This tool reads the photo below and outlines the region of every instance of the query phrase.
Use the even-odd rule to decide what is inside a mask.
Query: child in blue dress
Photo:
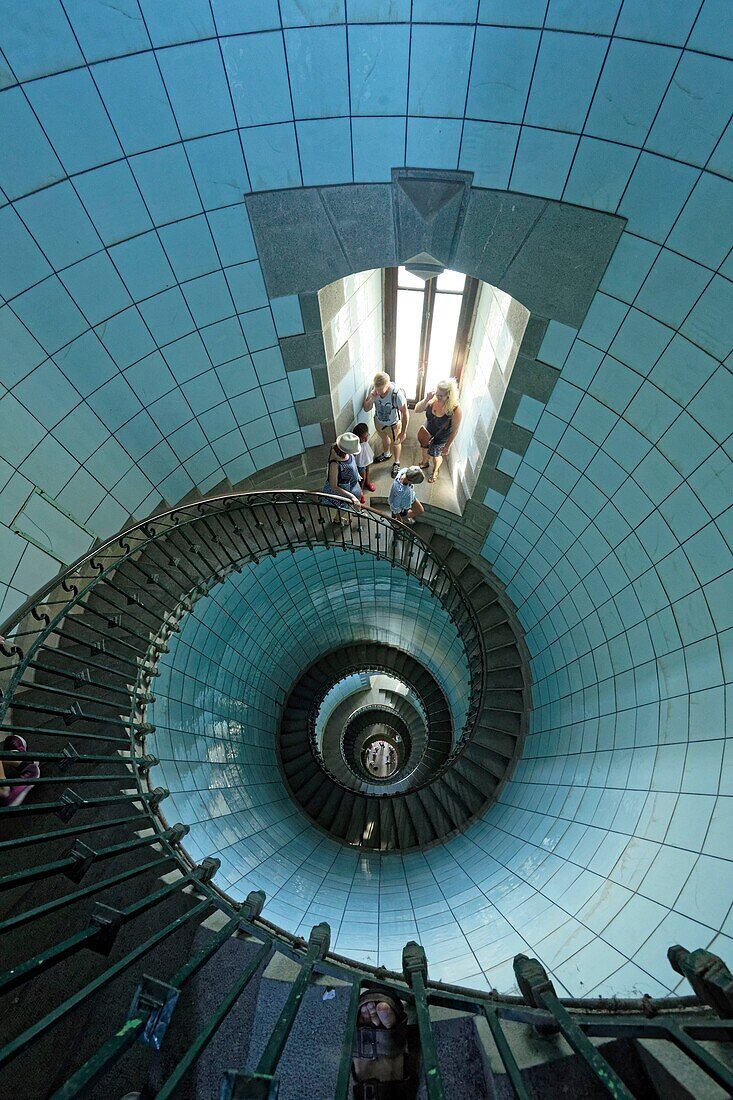
[[[414,486],[424,481],[424,475],[419,466],[414,465],[409,467],[401,469],[394,480],[388,498],[391,511],[392,519],[413,526],[415,522],[414,516],[424,514],[424,506],[417,500]]]

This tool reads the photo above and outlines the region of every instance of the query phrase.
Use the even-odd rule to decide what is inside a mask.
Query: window
[[[386,369],[398,386],[404,390],[410,404],[420,401],[441,379],[452,375],[459,379],[466,353],[467,342],[476,301],[478,281],[461,273],[447,270],[426,282],[411,273],[403,267],[385,269],[385,355]]]

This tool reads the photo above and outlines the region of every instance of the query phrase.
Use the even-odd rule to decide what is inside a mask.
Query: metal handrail
[[[671,965],[691,982],[697,996],[656,1001],[649,998],[607,1001],[558,998],[539,961],[518,956],[514,965],[522,996],[502,996],[429,980],[424,952],[417,944],[405,945],[402,974],[361,964],[329,952],[329,926],[316,925],[308,944],[261,918],[264,894],[251,895],[238,907],[212,881],[219,862],[210,857],[195,865],[181,846],[186,826],[167,824],[158,807],[168,792],[149,788],[147,775],[154,758],[137,750],[151,731],[144,717],[156,664],[183,613],[239,565],[227,544],[224,519],[250,508],[256,514],[242,535],[253,556],[302,545],[338,545],[383,557],[404,570],[415,554],[421,579],[458,614],[464,605],[461,590],[435,556],[412,532],[399,530],[399,546],[390,520],[373,517],[377,546],[365,545],[363,530],[326,539],[310,512],[329,514],[334,498],[297,491],[230,495],[162,513],[151,521],[132,525],[73,564],[15,612],[4,632],[13,636],[0,649],[11,662],[2,666],[8,682],[0,710],[4,732],[33,728],[7,722],[8,707],[23,705],[51,715],[48,727],[35,726],[36,732],[68,740],[62,752],[42,754],[54,767],[68,761],[72,773],[46,778],[71,785],[50,802],[0,811],[10,822],[57,814],[62,826],[21,838],[17,849],[41,848],[39,864],[6,875],[0,885],[9,889],[65,875],[79,887],[64,895],[52,888],[49,899],[7,917],[0,930],[23,929],[66,909],[85,913],[86,924],[72,931],[67,919],[59,922],[60,938],[39,952],[29,940],[28,956],[0,975],[0,988],[11,990],[73,960],[80,951],[112,952],[121,928],[131,929],[108,965],[1,1047],[0,1068],[19,1056],[120,975],[134,968],[141,979],[127,1019],[108,1037],[101,1035],[99,1047],[53,1095],[59,1100],[83,1095],[137,1040],[159,1049],[181,989],[231,935],[245,933],[264,945],[229,990],[164,1085],[162,1095],[172,1095],[182,1075],[194,1065],[241,992],[273,949],[295,959],[302,968],[267,1044],[253,1087],[272,1077],[310,981],[317,974],[341,978],[352,988],[336,1096],[344,1100],[359,991],[378,983],[415,1007],[431,1097],[443,1097],[429,1006],[449,1007],[484,1017],[495,1039],[501,1062],[516,1088],[523,1084],[501,1021],[510,1020],[562,1033],[595,1078],[623,1095],[619,1082],[588,1037],[628,1035],[671,1042],[722,1087],[733,1087],[733,1076],[704,1042],[733,1036],[732,978],[722,962],[707,952],[675,948]],[[230,919],[214,938],[165,981],[149,976],[146,961],[152,951],[189,922],[199,923],[215,909]],[[33,670],[56,672],[35,656],[61,637],[83,645],[98,656],[79,658],[80,679],[70,676],[70,687],[52,687],[48,706],[22,700],[24,693],[49,686],[23,677]],[[110,704],[83,689],[91,680],[90,666],[134,683],[128,719],[97,712]],[[158,596],[129,603],[129,624],[115,637],[124,609],[108,592],[126,593],[114,582],[115,571],[128,562]],[[196,524],[201,522],[213,537],[210,580],[197,579]],[[150,860],[84,884],[87,871],[135,852],[149,852]],[[77,812],[94,812],[125,802],[128,815],[91,821],[76,830],[68,824]],[[147,547],[163,546],[172,531],[181,535],[180,560],[144,558]],[[98,903],[91,911],[80,903],[125,884],[125,908]],[[94,850],[85,842],[97,828],[112,828],[130,838]],[[120,773],[76,774],[96,762],[111,764],[110,747],[119,751]],[[161,913],[156,931],[135,944],[140,915]],[[128,893],[143,877],[164,875],[167,883],[134,897]],[[126,731],[125,736],[73,731],[78,721]],[[222,1086],[224,1097],[252,1084],[234,1072]],[[71,850],[44,857],[42,843],[73,839]],[[106,745],[99,754],[76,751],[74,739]],[[282,519],[294,512],[303,523],[302,542]],[[159,578],[164,575],[179,593],[175,609],[165,606],[171,591]],[[95,795],[95,783],[126,789]],[[91,796],[80,796],[74,786],[91,782]],[[74,633],[81,620],[88,633],[85,640]],[[480,630],[473,659],[483,656]],[[12,841],[0,844],[3,853],[13,855]],[[178,916],[169,913],[168,905],[180,904]]]
[[[463,743],[470,733],[482,697],[483,641],[478,621],[459,584],[435,553],[412,531],[375,512],[359,513],[355,509],[343,508],[343,500],[335,495],[298,490],[283,490],[275,492],[262,491],[222,495],[161,512],[147,520],[130,525],[76,560],[18,608],[0,629],[0,655],[18,658],[15,673],[0,699],[0,721],[4,715],[20,676],[52,625],[56,625],[103,580],[108,580],[120,564],[173,531],[179,531],[205,518],[219,514],[231,515],[234,508],[273,508],[291,504],[331,510],[338,502],[340,510],[358,516],[377,528],[376,539],[363,540],[361,525],[357,537],[347,538],[342,529],[341,540],[307,538],[282,544],[275,540],[266,540],[265,547],[258,547],[261,555],[274,552],[276,546],[290,549],[296,546],[338,545],[387,560],[424,584],[429,562],[435,582],[430,588],[453,618],[456,606],[460,608],[462,620],[473,629],[472,645],[479,654],[478,660],[467,657],[472,678],[472,688],[463,729],[457,743]],[[30,631],[17,630],[30,615],[40,626]],[[397,538],[411,549],[397,559],[395,544]],[[419,573],[409,565],[415,548],[418,553]],[[50,599],[60,590],[69,595],[70,599]],[[392,540],[392,555],[387,555],[386,549],[390,536]],[[0,666],[0,676],[14,666]],[[109,564],[104,564],[112,550],[116,553]],[[30,648],[26,649],[26,636],[31,638]],[[380,531],[384,542],[384,550],[380,545]],[[319,516],[321,527],[326,518]]]

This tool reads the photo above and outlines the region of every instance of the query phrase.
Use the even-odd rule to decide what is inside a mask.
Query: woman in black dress
[[[438,383],[434,392],[430,391],[422,401],[416,404],[415,412],[426,412],[426,423],[418,430],[418,439],[422,452],[421,468],[426,469],[430,466],[429,457],[433,460],[432,474],[427,480],[431,483],[436,482],[444,458],[448,453],[459,428],[462,414],[458,401],[458,392],[455,380],[451,378]]]

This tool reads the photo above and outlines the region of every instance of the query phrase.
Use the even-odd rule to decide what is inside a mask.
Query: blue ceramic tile
[[[213,0],[212,7],[219,35],[226,35],[280,28],[279,6],[276,0],[251,0],[245,7],[235,0]]]
[[[202,330],[200,335],[209,357],[214,366],[224,364],[244,354],[246,350],[244,339],[238,320],[234,318],[229,318],[206,327]]]
[[[253,353],[277,345],[277,335],[273,323],[271,311],[267,308],[252,311],[241,316],[242,326],[249,351]]]
[[[155,345],[150,333],[145,327],[139,312],[135,309],[126,309],[122,313],[101,325],[98,330],[99,338],[118,366],[122,368],[135,362],[153,350]]]
[[[345,17],[344,0],[311,0],[306,9],[298,0],[281,0],[280,4],[283,26],[289,27],[294,26],[313,25],[343,22]]]
[[[53,148],[34,115],[23,92],[17,88],[10,88],[0,96],[0,146],[5,151],[0,163],[0,184],[9,198],[17,197],[64,178],[65,172]]]
[[[47,276],[52,269],[28,231],[12,207],[8,206],[0,211],[0,252],[4,257],[3,266],[0,270],[0,293],[4,298],[9,299]]]
[[[296,127],[303,181],[303,185],[346,183],[352,180],[352,169],[350,143],[350,123],[348,119],[327,119],[317,121],[297,122]]]
[[[17,204],[16,209],[45,254],[57,270],[100,249],[101,242],[83,207],[70,183],[65,182],[48,188],[24,199]]]
[[[355,115],[388,115],[404,113],[407,99],[407,80],[410,39],[409,28],[396,25],[392,27],[358,26],[351,28],[348,38],[351,112]]]
[[[222,53],[239,126],[250,126],[289,121],[293,116],[283,38],[281,33],[267,33],[227,38],[222,44]]]
[[[733,77],[730,72],[730,67],[723,59],[709,57],[687,52],[682,58],[656,118],[647,141],[647,148],[655,152],[704,166],[730,119],[728,106],[733,88]]]
[[[600,284],[602,290],[625,302],[633,302],[639,289],[647,276],[659,252],[659,247],[628,232],[624,232],[621,236]]]
[[[161,229],[159,236],[175,276],[180,281],[185,281],[218,269],[220,265],[215,246],[205,216],[201,215],[196,217],[174,223]]]
[[[642,153],[632,175],[622,201],[617,212],[628,219],[628,228],[631,232],[662,244],[678,216],[700,174],[692,167],[650,154]]]
[[[466,120],[463,131],[459,164],[460,169],[474,172],[474,186],[493,188],[504,188],[508,185],[518,141],[520,128],[514,125]]]
[[[174,389],[176,382],[161,354],[156,351],[130,367],[124,372],[124,376],[129,386],[139,397],[145,406]]]
[[[109,246],[152,228],[152,223],[127,162],[117,162],[77,176],[74,183],[77,193],[102,241]]]
[[[525,119],[529,125],[578,132],[582,131],[586,115],[605,56],[608,39],[547,31],[543,36],[533,76]]]
[[[733,375],[722,365],[702,387],[699,393],[689,405],[689,411],[699,422],[717,441],[722,442],[730,436],[730,402],[733,395]]]
[[[626,146],[603,140],[583,137],[580,141],[562,198],[568,202],[614,212],[623,194],[637,160],[637,152]]]
[[[176,279],[157,234],[153,232],[143,234],[110,249],[109,254],[132,296],[138,301],[175,285]]]
[[[65,169],[71,173],[98,166],[121,156],[122,151],[94,83],[86,70],[75,70],[34,82],[28,86],[28,98]]]
[[[223,273],[219,271],[188,282],[182,288],[187,302],[197,327],[201,327],[230,316],[235,312],[232,296]]]
[[[391,177],[391,168],[403,165],[405,160],[405,142],[406,124],[404,118],[384,118],[354,117],[351,122],[353,154],[354,182],[376,182],[389,181]]]
[[[709,270],[664,248],[655,262],[636,299],[637,307],[673,327],[678,327],[684,320],[710,280],[711,274]]]
[[[239,135],[235,132],[215,135],[186,142],[185,149],[204,210],[209,210],[241,202],[242,195],[250,189]]]
[[[46,351],[52,354],[84,331],[88,325],[71,298],[57,277],[52,276],[24,293],[14,301],[14,310],[27,327],[32,331]]]
[[[696,0],[684,0],[671,6],[660,0],[625,0],[617,24],[616,33],[624,37],[654,42],[663,42],[673,45],[684,46],[699,10]]]
[[[212,14],[211,4],[206,0],[179,0],[172,9],[166,0],[139,0],[140,4],[153,45],[162,46],[204,38],[212,37],[216,32]]]
[[[474,33],[472,28],[460,26],[449,26],[434,27],[426,25],[413,26],[410,44],[410,77],[408,110],[411,115],[451,117],[461,118],[464,112],[472,44]]]
[[[93,75],[122,146],[128,155],[177,141],[179,135],[159,71],[152,54],[147,53],[103,63],[93,68]]]
[[[711,354],[724,360],[733,350],[733,282],[715,275],[684,323],[681,330],[687,337]]]
[[[665,93],[681,51],[663,46],[615,39],[610,46],[586,125],[586,132],[594,136],[622,142],[639,147],[643,144]]]
[[[84,0],[69,0],[65,9],[87,63],[150,48],[150,42],[137,0],[123,0],[112,9],[102,4],[89,3]]]
[[[156,295],[139,304],[140,313],[158,346],[164,345],[186,335],[195,328],[195,324],[181,292],[178,288],[173,288]]]
[[[125,309],[131,304],[131,299],[115,268],[106,253],[99,253],[66,269],[60,277],[64,285],[90,325],[95,325],[108,317]]]
[[[103,383],[117,373],[117,367],[95,332],[88,331],[55,354],[55,361],[82,396],[86,396]]]
[[[39,419],[45,427],[50,429],[67,415],[80,402],[80,396],[52,361],[47,360],[26,377],[13,391],[14,396],[30,411],[35,410]]]
[[[282,338],[302,333],[304,331],[299,299],[296,294],[271,300],[271,306],[278,337]]]
[[[726,257],[728,243],[720,232],[720,225],[729,223],[733,215],[733,183],[705,171],[700,177],[685,205],[669,237],[669,247],[713,269],[717,268]]]
[[[578,141],[575,135],[523,127],[520,137],[510,183],[512,190],[558,199],[563,192]]]
[[[467,115],[475,118],[504,122],[521,122],[523,116],[539,42],[539,33],[533,30],[482,26],[477,28],[468,94]]]
[[[542,27],[547,11],[547,0],[519,0],[508,9],[502,0],[480,0],[478,18],[480,23],[499,24],[516,24],[529,27]]]
[[[234,112],[218,44],[215,40],[174,47],[158,51],[157,58],[181,135],[184,139],[201,136],[211,132],[229,129],[234,125]]]
[[[8,7],[3,14],[3,52],[12,66],[18,80],[23,81],[83,64],[84,59],[62,6],[47,3],[43,0],[30,0],[24,7],[22,18],[11,18],[12,13]]]
[[[226,278],[234,303],[237,313],[243,313],[267,305],[268,299],[259,263],[253,261],[234,266],[227,269]]]
[[[316,26],[285,32],[285,43],[295,119],[302,119],[344,115],[349,114],[347,59],[345,30],[343,26]]]
[[[380,22],[410,22],[411,0],[347,0],[347,16],[350,24]]]
[[[412,22],[436,22],[441,23],[452,22],[461,23],[459,22],[473,23],[476,19],[480,0],[456,0],[448,7],[440,0],[413,0]]]
[[[181,144],[138,155],[130,161],[132,169],[154,223],[160,225],[200,212],[201,205],[190,169]]]
[[[246,210],[241,204],[236,207],[214,211],[208,215],[208,222],[214,238],[223,267],[257,258],[257,252]]]
[[[242,130],[241,134],[246,162],[252,188],[254,191],[301,186],[301,176],[295,132],[295,127],[291,124],[256,127]]]
[[[461,122],[455,119],[411,118],[407,122],[407,163],[419,167],[428,167],[437,161],[451,168],[457,167],[461,136]]]

